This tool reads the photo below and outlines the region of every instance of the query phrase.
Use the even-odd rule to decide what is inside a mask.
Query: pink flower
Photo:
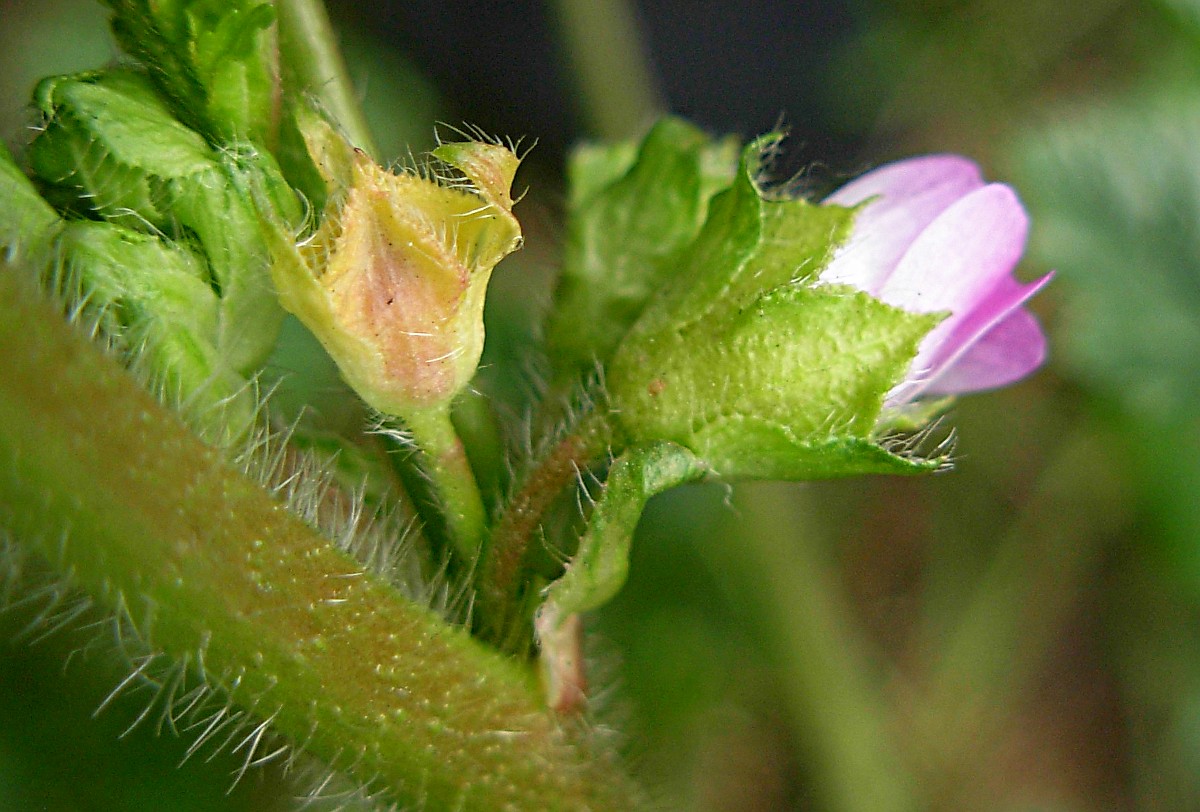
[[[824,202],[844,206],[861,206],[852,235],[819,278],[822,283],[850,285],[889,304],[911,312],[951,314],[925,337],[905,379],[889,392],[885,406],[895,410],[922,396],[944,396],[1005,386],[1035,371],[1045,358],[1046,341],[1038,322],[1022,305],[1050,280],[1052,273],[1030,283],[1017,282],[1012,273],[1024,250],[1028,226],[1027,215],[1013,190],[1005,184],[985,184],[975,163],[953,155],[933,155],[897,162],[869,172],[835,192]]]

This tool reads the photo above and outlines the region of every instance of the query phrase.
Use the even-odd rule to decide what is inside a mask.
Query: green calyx
[[[617,349],[606,375],[613,412],[631,441],[665,440],[685,446],[721,476],[790,479],[822,478],[872,472],[922,471],[941,463],[896,456],[878,443],[878,423],[885,394],[902,379],[922,339],[941,317],[903,312],[855,289],[818,283],[819,274],[853,229],[854,210],[764,193],[757,181],[763,154],[777,139],[769,136],[747,147],[734,184],[713,199],[701,232],[678,256],[663,287],[650,300]]]
[[[112,29],[123,48],[144,63],[175,114],[186,124],[214,142],[247,141],[269,147],[275,144],[281,106],[280,77],[274,5],[262,0],[104,0],[113,11]]]
[[[45,121],[26,158],[48,199],[64,211],[64,220],[41,218],[58,226],[44,241],[53,245],[60,289],[66,302],[86,302],[83,310],[122,351],[138,357],[147,375],[171,397],[201,406],[198,416],[213,438],[240,436],[253,422],[254,409],[248,381],[261,369],[273,347],[283,316],[269,278],[268,251],[254,199],[268,200],[282,222],[298,223],[301,207],[269,155],[246,143],[214,147],[196,131],[180,123],[148,74],[134,68],[122,68],[46,79],[36,88],[34,101]],[[24,177],[16,173],[10,196],[33,191]],[[26,219],[39,215],[39,207],[22,206]]]
[[[608,360],[656,290],[673,274],[679,255],[699,234],[710,198],[729,183],[736,167],[737,145],[732,139],[714,141],[695,127],[679,119],[665,119],[656,125],[641,144],[591,145],[575,151],[568,169],[571,191],[569,228],[562,275],[546,337],[560,373],[571,373]]]

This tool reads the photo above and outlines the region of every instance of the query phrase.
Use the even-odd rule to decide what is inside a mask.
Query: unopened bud
[[[510,188],[519,159],[505,147],[483,143],[462,143],[442,146],[433,154],[460,175],[448,184],[412,173],[394,174],[376,165],[364,153],[353,153],[348,189],[332,193],[322,224],[311,240],[278,253],[272,272],[281,303],[314,333],[336,361],[345,379],[371,406],[385,413],[403,416],[446,405],[472,378],[484,344],[482,314],[487,283],[494,265],[521,244],[520,226],[511,212]],[[343,172],[325,172],[327,181],[334,181]]]

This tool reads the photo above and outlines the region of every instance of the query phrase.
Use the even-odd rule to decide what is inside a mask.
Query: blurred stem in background
[[[616,140],[637,136],[666,109],[645,46],[634,4],[625,0],[548,0],[557,23],[561,51],[573,72],[578,111],[583,117],[590,135],[601,139]]]
[[[912,735],[908,739],[921,764],[933,766],[936,772],[921,777],[937,808],[969,808],[980,802],[970,776],[987,774],[992,758],[1019,719],[1023,700],[1035,692],[1035,681],[1073,618],[1114,534],[1126,525],[1128,500],[1114,458],[1109,436],[1087,420],[1049,453],[1031,493],[1000,538],[982,577],[976,581],[964,607],[953,617],[938,620],[951,628],[943,634],[926,631],[931,646],[929,668],[911,708]],[[1078,476],[1081,471],[1094,472],[1090,477]]]
[[[736,582],[779,665],[778,682],[788,718],[803,753],[809,757],[814,780],[825,801],[823,808],[836,812],[903,812],[921,809],[900,758],[900,749],[881,689],[879,665],[871,661],[865,639],[857,628],[816,517],[821,514],[808,489],[787,483],[756,483],[737,486],[734,507],[741,515],[704,550],[715,569]]]
[[[896,664],[872,661],[873,648],[841,583],[813,489],[778,483],[739,486],[733,502],[741,515],[702,549],[713,571],[731,582],[777,665],[776,683],[798,746],[829,811],[979,808],[985,801],[975,777],[995,771],[993,761],[1020,720],[1023,705],[1094,578],[1108,543],[1128,522],[1128,497],[1114,461],[1112,438],[1090,421],[1060,443],[1045,461],[1031,495],[1000,539],[982,576],[975,580],[965,605],[954,616],[937,615],[949,632],[926,631],[931,672],[917,674],[910,695],[883,689],[898,674]]]
[[[376,160],[380,158],[357,93],[351,80],[322,0],[278,0],[277,5],[281,49],[287,70],[291,71],[295,80],[292,86],[310,88],[327,113],[340,124],[350,141]]]

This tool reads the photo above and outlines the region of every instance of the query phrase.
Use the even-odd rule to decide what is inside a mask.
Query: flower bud
[[[300,219],[298,202],[269,154],[251,147],[213,149],[202,136],[177,120],[147,74],[129,67],[44,79],[35,91],[35,102],[44,116],[44,128],[29,149],[30,164],[46,185],[49,196],[73,210],[88,209],[112,223],[149,234],[170,236],[184,242],[198,242],[206,258],[212,287],[219,293],[221,313],[213,340],[229,366],[245,376],[253,375],[264,363],[274,344],[283,316],[267,277],[267,249],[259,216],[250,199],[250,188],[259,189],[280,218],[291,223]]]
[[[352,154],[348,188],[331,195],[322,224],[310,241],[278,252],[272,271],[281,303],[314,333],[337,363],[346,381],[373,407],[384,413],[403,416],[446,405],[473,377],[483,346],[482,312],[487,283],[494,265],[521,244],[520,226],[511,212],[510,188],[519,160],[510,150],[492,143],[443,144],[433,155],[460,173],[449,186],[412,173],[394,174],[379,167],[360,151]],[[320,167],[329,181],[343,174]]]
[[[29,147],[28,158],[33,169],[47,184],[48,194],[73,209],[89,208],[97,214],[124,226],[150,232],[175,230],[170,211],[173,184],[217,170],[217,154],[201,135],[178,122],[145,73],[132,68],[122,68],[46,78],[34,90],[34,102],[44,118],[41,131]]]
[[[1021,286],[1010,275],[1025,242],[1025,215],[1008,186],[985,186],[962,159],[924,159],[864,177],[821,205],[763,191],[757,181],[762,156],[773,142],[767,138],[747,148],[737,180],[711,202],[707,221],[666,284],[649,302],[618,348],[607,374],[612,409],[631,441],[668,441],[683,445],[722,476],[791,479],[923,470],[942,463],[899,453],[881,438],[894,426],[922,410],[912,400],[924,394],[946,395],[1006,383],[1031,371],[1041,361],[1044,345],[1038,325],[1019,306],[1046,281]]]

